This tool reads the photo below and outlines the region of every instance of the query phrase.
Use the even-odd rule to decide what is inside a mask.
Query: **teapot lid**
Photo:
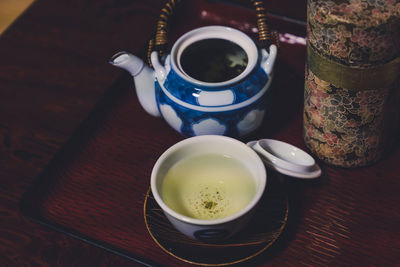
[[[247,142],[247,145],[257,152],[257,153],[262,159],[266,166],[280,173],[293,177],[305,179],[312,179],[320,177],[322,172],[321,169],[315,161],[313,157],[299,148],[284,142],[272,139],[259,139],[261,140]]]

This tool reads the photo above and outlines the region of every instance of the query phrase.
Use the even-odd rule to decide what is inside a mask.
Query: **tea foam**
[[[255,194],[256,188],[255,183],[249,170],[239,161],[230,157],[216,154],[206,154],[187,158],[178,162],[167,172],[162,185],[162,197],[164,201],[170,208],[179,213],[192,218],[210,220],[223,218],[234,214],[248,205]]]

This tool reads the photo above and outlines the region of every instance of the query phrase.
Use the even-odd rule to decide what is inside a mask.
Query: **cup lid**
[[[321,169],[315,161],[313,157],[306,152],[297,147],[282,141],[271,139],[259,139],[261,140],[251,141],[246,144],[257,152],[267,166],[268,167],[288,176],[305,179],[309,179],[318,178],[322,173]]]

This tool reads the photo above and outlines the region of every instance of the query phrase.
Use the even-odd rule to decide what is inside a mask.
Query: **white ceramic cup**
[[[168,219],[175,228],[187,236],[196,239],[207,242],[217,242],[232,236],[244,227],[249,220],[266,187],[267,176],[265,168],[263,163],[259,156],[249,147],[243,143],[235,139],[224,136],[214,135],[204,135],[186,139],[177,143],[165,151],[158,159],[153,168],[151,176],[151,191],[156,201],[161,208]],[[249,203],[242,209],[230,216],[217,219],[198,219],[186,216],[175,211],[168,206],[163,200],[162,191],[163,181],[168,171],[177,163],[181,160],[190,157],[202,155],[203,154],[217,154],[232,158],[240,162],[240,164],[245,166],[251,174],[250,178],[255,186],[255,191]]]

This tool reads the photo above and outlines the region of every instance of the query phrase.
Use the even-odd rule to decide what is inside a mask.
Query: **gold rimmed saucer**
[[[232,238],[221,243],[213,244],[200,242],[187,237],[175,229],[170,223],[153,197],[150,188],[146,195],[144,206],[144,220],[149,233],[158,246],[167,253],[178,259],[188,263],[206,266],[221,266],[239,263],[249,260],[260,254],[269,248],[279,237],[286,225],[288,216],[288,202],[287,198],[283,193],[270,190],[266,191],[257,208],[253,217],[244,230]]]

